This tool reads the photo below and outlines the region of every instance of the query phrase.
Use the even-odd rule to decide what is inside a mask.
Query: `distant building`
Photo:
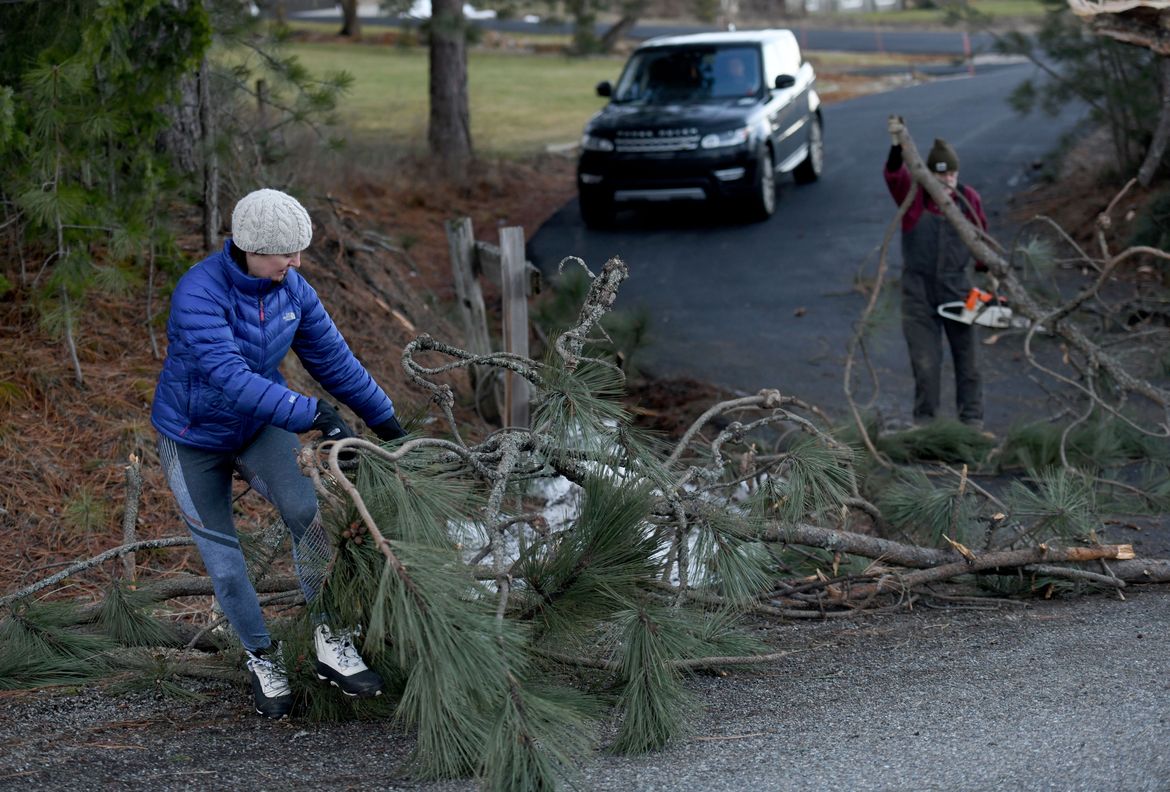
[[[837,13],[879,12],[900,10],[905,7],[904,0],[783,0],[786,12],[793,15],[811,15]]]

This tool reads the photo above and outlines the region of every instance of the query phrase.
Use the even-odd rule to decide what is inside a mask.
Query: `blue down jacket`
[[[163,434],[181,444],[218,451],[240,449],[267,423],[298,433],[309,430],[317,412],[317,399],[288,389],[278,367],[291,347],[309,372],[329,393],[351,407],[368,425],[375,426],[394,415],[392,402],[357,360],[308,282],[291,268],[282,282],[253,278],[241,270],[232,259],[228,240],[223,249],[200,262],[181,277],[172,296],[168,327],[168,352],[156,389],[152,409],[152,424]]]

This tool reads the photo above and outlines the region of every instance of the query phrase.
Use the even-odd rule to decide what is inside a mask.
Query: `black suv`
[[[608,82],[598,84],[597,93],[612,100],[585,125],[577,174],[579,199],[583,221],[592,228],[610,223],[618,204],[649,201],[690,200],[735,200],[744,204],[750,216],[763,221],[776,210],[776,173],[792,173],[799,184],[817,180],[823,164],[822,121],[812,65],[803,61],[797,41],[788,29],[663,37],[647,41],[632,54],[615,87]]]

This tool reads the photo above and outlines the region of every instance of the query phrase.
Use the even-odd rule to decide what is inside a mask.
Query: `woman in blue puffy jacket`
[[[278,368],[290,348],[324,389],[355,411],[383,441],[406,435],[396,418],[392,402],[355,357],[310,285],[298,272],[301,254],[313,237],[310,216],[296,199],[280,191],[262,188],[240,199],[232,215],[232,237],[221,250],[193,266],[179,281],[172,296],[168,328],[168,352],[153,400],[152,423],[160,434],[160,457],[169,483],[213,583],[217,600],[245,648],[257,712],[278,719],[291,710],[292,698],[278,648],[273,646],[245,565],[232,516],[232,473],[237,472],[259,493],[275,505],[291,534],[297,574],[307,602],[314,604],[332,554],[312,484],[299,470],[296,458],[301,446],[296,433],[319,430],[324,438],[335,440],[353,435],[331,404],[288,388]],[[353,696],[373,696],[381,693],[381,679],[359,658],[350,630],[330,628],[319,616],[315,634],[318,676]]]

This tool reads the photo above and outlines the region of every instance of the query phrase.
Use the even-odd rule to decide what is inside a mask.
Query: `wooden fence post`
[[[468,350],[476,355],[489,355],[491,351],[483,295],[474,271],[475,244],[471,218],[465,217],[445,222],[457,299],[467,335]],[[472,366],[469,372],[474,390],[483,373],[479,368]]]
[[[528,277],[524,252],[524,232],[522,227],[506,227],[500,229],[501,271],[503,306],[503,329],[504,351],[524,357],[529,355],[528,307],[527,303]],[[530,423],[529,408],[529,383],[524,378],[508,370],[505,374],[505,418],[508,426],[528,428]]]

